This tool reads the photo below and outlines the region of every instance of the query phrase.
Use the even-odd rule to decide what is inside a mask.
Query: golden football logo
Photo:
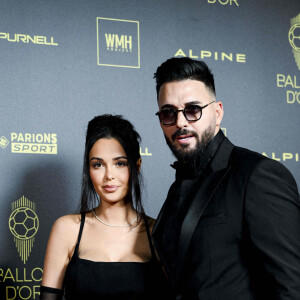
[[[289,41],[292,48],[293,53],[294,53],[295,60],[299,70],[300,70],[300,13],[299,15],[291,19],[291,27],[288,34],[289,38]]]
[[[39,225],[39,220],[37,215],[35,211],[35,204],[26,198],[23,195],[20,199],[12,203],[12,212],[9,218],[9,228],[14,237],[15,244],[22,260],[25,264],[30,254],[34,241],[34,237],[38,231]]]

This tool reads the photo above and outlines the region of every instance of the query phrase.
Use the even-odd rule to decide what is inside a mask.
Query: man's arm
[[[282,165],[275,161],[263,158],[253,170],[248,181],[245,193],[245,208],[244,213],[246,229],[249,235],[249,239],[252,251],[248,252],[251,260],[257,264],[252,275],[253,282],[259,278],[264,278],[264,282],[257,283],[259,287],[264,287],[264,291],[259,290],[266,296],[265,299],[274,299],[287,300],[300,299],[300,201],[296,183],[293,177],[287,169]],[[262,274],[258,274],[261,270]]]

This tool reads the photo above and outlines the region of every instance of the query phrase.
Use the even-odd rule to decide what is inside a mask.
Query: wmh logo
[[[132,36],[123,35],[119,36],[118,34],[111,34],[105,33],[105,35],[107,50],[114,51],[120,51],[124,52],[124,51],[128,52],[128,51],[132,52]]]
[[[136,68],[140,68],[140,49],[139,26],[139,22],[130,20],[113,19],[98,17],[97,20],[97,64],[101,66]]]

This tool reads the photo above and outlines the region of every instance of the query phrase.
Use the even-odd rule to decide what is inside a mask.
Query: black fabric
[[[160,212],[152,232],[153,241],[172,283],[176,289],[176,299],[189,300],[229,300],[233,299],[244,300],[283,300],[300,299],[300,201],[296,183],[289,171],[281,164],[249,150],[232,145],[228,139],[224,138],[212,157],[201,174],[192,186],[183,187],[181,182],[187,182],[188,170],[176,169],[176,182],[171,186],[167,199]],[[179,211],[183,208],[182,218]]]
[[[183,165],[178,162],[176,162],[171,166],[176,169],[176,181],[171,187],[167,198],[172,200],[168,202],[168,207],[164,209],[168,211],[167,217],[160,221],[164,223],[160,226],[164,228],[161,240],[162,240],[164,252],[163,255],[166,261],[165,268],[169,270],[168,274],[176,274],[177,272],[179,251],[178,253],[179,242],[179,238],[183,221],[188,211],[191,200],[202,179],[204,170],[212,159],[220,146],[225,137],[221,130],[209,144],[205,152],[202,154],[201,165],[202,172],[197,174],[197,177],[193,173],[192,168],[188,165]]]
[[[118,299],[127,300],[141,299],[145,300],[149,299],[173,299],[170,289],[169,284],[157,259],[150,238],[150,233],[148,223],[145,216],[144,221],[146,227],[149,244],[151,251],[151,259],[147,262],[96,262],[85,259],[80,259],[78,255],[79,246],[85,220],[85,216],[82,215],[80,230],[76,247],[72,258],[68,266],[66,271],[64,284],[65,288],[65,297],[67,300],[80,299],[105,299],[109,300]]]
[[[42,286],[40,288],[40,300],[61,300],[63,296],[63,290],[59,289]]]

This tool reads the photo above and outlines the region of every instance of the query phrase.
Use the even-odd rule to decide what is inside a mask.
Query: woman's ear
[[[139,173],[140,171],[142,161],[140,157],[137,161],[137,169]]]

